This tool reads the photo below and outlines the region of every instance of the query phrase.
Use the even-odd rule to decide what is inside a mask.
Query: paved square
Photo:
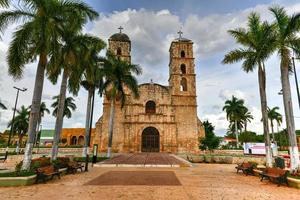
[[[138,185],[161,186],[165,186],[167,185],[172,186],[181,185],[174,172],[170,171],[109,171],[96,178],[85,184],[86,185]]]

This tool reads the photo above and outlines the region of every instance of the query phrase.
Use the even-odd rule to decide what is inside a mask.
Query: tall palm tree
[[[104,89],[108,87],[105,92],[107,98],[110,102],[110,108],[109,129],[108,148],[107,157],[111,157],[111,154],[113,135],[114,118],[115,112],[115,106],[117,101],[121,101],[121,108],[123,108],[126,100],[126,96],[125,89],[130,90],[133,94],[136,99],[139,96],[138,85],[136,78],[135,79],[134,74],[138,75],[142,72],[140,67],[137,65],[131,64],[116,57],[112,53],[108,52],[107,58],[104,62],[103,66],[105,77]]]
[[[248,109],[249,108],[244,107],[246,108],[243,110],[242,116],[241,114],[241,119],[243,123],[245,133],[246,131],[247,133],[247,127],[248,123],[252,122],[250,121],[254,119],[252,114],[251,113]]]
[[[104,75],[103,70],[101,67],[101,58],[97,56],[104,47],[105,47],[105,43],[101,40],[99,40],[99,41],[90,45],[87,51],[85,51],[83,56],[82,57],[82,64],[81,64],[83,72],[81,78],[81,84],[88,93],[87,105],[86,112],[85,135],[85,141],[83,151],[83,156],[86,157],[88,153],[89,142],[90,140],[89,136],[90,130],[90,123],[93,117],[91,112],[92,104],[92,96],[94,99],[95,91],[97,88],[99,91],[100,96],[103,96],[102,95],[104,88],[102,87],[104,82]]]
[[[289,74],[291,70],[291,54],[293,50],[299,57],[300,53],[300,39],[298,35],[300,28],[300,13],[289,16],[283,7],[274,6],[270,8],[271,13],[275,16],[276,36],[276,50],[281,60],[280,64],[281,76],[281,81],[283,94],[283,98],[286,120],[286,124],[289,140],[289,148],[291,160],[291,170],[295,170],[295,169],[300,167],[299,155],[296,137],[293,110],[291,92],[290,84],[289,79]]]
[[[57,45],[60,40],[59,31],[63,24],[76,20],[75,18],[69,17],[79,10],[86,9],[91,9],[87,5],[79,1],[59,0],[21,0],[17,1],[1,0],[0,3],[3,7],[13,8],[12,9],[3,11],[0,14],[0,31],[2,32],[10,25],[16,22],[21,22],[21,24],[13,34],[13,39],[9,47],[7,58],[9,69],[9,74],[15,78],[21,78],[24,71],[25,64],[38,60],[37,68],[30,114],[28,136],[22,168],[24,170],[28,170],[30,166],[34,141],[36,133],[37,122],[39,117],[39,112],[41,101],[44,79],[45,70],[49,57],[59,55],[56,51]]]
[[[22,139],[25,134],[26,136],[27,130],[28,132],[29,120],[30,108],[26,108],[25,106],[21,106],[21,109],[19,110],[17,110],[17,115],[14,119],[14,121],[9,121],[8,126],[9,127],[13,126],[14,132],[16,132],[18,134],[18,138],[19,138],[17,143],[16,152],[19,153],[19,150],[22,144]]]
[[[37,144],[37,140],[39,136],[38,135],[40,130],[40,126],[42,121],[43,116],[44,118],[45,113],[50,114],[50,111],[47,107],[45,103],[46,102],[41,102],[41,104],[39,114],[37,129],[37,133],[36,135],[34,144],[36,145]]]
[[[277,121],[277,122],[279,125],[282,121],[282,115],[278,112],[276,111],[279,110],[279,107],[273,107],[271,110],[268,106],[268,117],[270,121],[271,129],[272,133],[272,137],[273,141],[275,141],[274,128],[274,120]]]
[[[65,98],[64,109],[63,116],[69,118],[73,117],[72,116],[72,111],[75,111],[76,109],[77,108],[75,103],[73,102],[75,101],[74,98],[70,97],[66,97],[68,98]],[[59,100],[59,96],[58,95],[53,97],[54,102],[52,103],[51,107],[55,109],[53,110],[52,114],[55,117],[57,117],[58,109]]]
[[[235,132],[237,144],[236,144],[238,149],[239,145],[238,132],[238,122],[241,118],[242,113],[245,108],[244,104],[244,100],[236,98],[235,96],[232,96],[231,100],[227,100],[226,99],[225,104],[223,108],[223,111],[226,111],[226,116],[228,121],[229,120],[230,122],[234,122]]]
[[[269,131],[267,109],[266,84],[266,78],[265,67],[264,62],[267,60],[274,50],[275,43],[274,26],[270,25],[266,22],[261,23],[259,15],[255,13],[251,13],[248,18],[248,28],[246,29],[241,28],[229,31],[230,34],[235,38],[237,43],[241,44],[243,48],[236,49],[232,51],[225,55],[223,62],[224,64],[228,64],[238,62],[243,60],[242,68],[246,73],[254,71],[257,66],[258,72],[259,87],[261,103],[261,110],[262,114],[265,139],[267,165],[272,167],[272,156],[271,152]]]

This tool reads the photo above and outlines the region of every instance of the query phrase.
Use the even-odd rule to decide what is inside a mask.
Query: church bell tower
[[[131,61],[131,42],[128,36],[124,33],[122,33],[123,28],[121,27],[117,28],[120,30],[119,33],[116,33],[111,36],[108,41],[109,45],[108,50],[113,54],[120,58],[122,60],[126,61],[130,63]]]
[[[189,151],[189,149],[198,149],[198,142],[197,113],[196,90],[196,79],[194,59],[193,50],[193,42],[190,40],[182,37],[182,32],[178,31],[179,36],[180,37],[172,41],[169,51],[170,55],[169,70],[169,84],[171,92],[171,99],[174,110],[175,116],[177,123],[178,151],[180,152]]]

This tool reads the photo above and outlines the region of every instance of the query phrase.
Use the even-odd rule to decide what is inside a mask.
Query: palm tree
[[[252,120],[254,119],[252,114],[251,113],[248,109],[249,108],[244,107],[246,108],[243,110],[242,116],[241,114],[241,119],[243,123],[245,133],[246,131],[247,133],[247,124],[251,122],[251,120]]]
[[[17,144],[16,151],[18,154],[22,143],[22,139],[25,134],[27,133],[29,124],[29,120],[30,108],[26,108],[25,106],[21,106],[21,109],[19,110],[17,110],[17,115],[14,119],[14,121],[9,121],[8,126],[9,127],[13,126],[14,132],[16,132],[18,135],[19,140],[18,140]]]
[[[83,150],[83,155],[85,158],[88,154],[88,150],[90,138],[89,139],[90,127],[90,123],[92,119],[92,115],[91,111],[92,105],[92,96],[94,100],[95,90],[99,88],[99,93],[101,97],[104,89],[103,86],[102,88],[104,81],[104,75],[103,70],[104,69],[100,68],[101,63],[101,59],[97,56],[104,47],[105,47],[105,43],[101,40],[99,40],[99,41],[90,45],[87,52],[86,50],[84,53],[85,55],[81,56],[85,59],[81,59],[83,63],[82,62],[82,67],[83,73],[81,84],[84,88],[84,89],[88,91],[88,95],[86,112],[85,135],[85,142]]]
[[[274,129],[274,125],[273,121],[275,120],[279,125],[282,121],[282,115],[276,111],[279,110],[279,107],[273,107],[271,110],[268,106],[268,117],[270,121],[271,128],[272,134],[272,138],[274,142],[275,140]]]
[[[75,103],[73,102],[75,101],[74,98],[70,97],[67,97],[65,100],[64,106],[64,110],[63,115],[64,117],[71,118],[72,116],[72,111],[75,111],[76,109],[77,108]],[[51,107],[55,109],[53,111],[52,114],[55,117],[57,117],[58,108],[59,100],[59,96],[57,96],[59,95],[55,96],[51,99],[56,100],[52,103]]]
[[[261,103],[261,110],[262,114],[265,139],[267,165],[272,167],[272,156],[271,152],[269,131],[267,111],[266,83],[265,67],[264,62],[267,60],[274,50],[275,38],[274,33],[274,26],[270,25],[266,22],[261,23],[259,15],[255,13],[251,13],[248,18],[248,26],[247,30],[241,28],[234,30],[230,30],[229,33],[235,38],[237,42],[241,44],[245,48],[236,49],[228,53],[225,57],[223,61],[224,64],[228,64],[238,62],[243,60],[242,68],[246,73],[254,71],[257,66],[258,68],[258,73],[259,87]]]
[[[227,120],[231,121],[229,122],[234,122],[235,132],[237,144],[236,144],[238,149],[239,145],[238,134],[238,122],[241,118],[242,113],[245,108],[244,104],[244,100],[236,98],[235,96],[232,96],[231,100],[227,100],[225,101],[225,105],[223,108],[223,112],[225,109],[226,113]]]
[[[0,3],[3,7],[14,8],[11,10],[2,11],[0,15],[0,31],[2,32],[11,24],[18,22],[22,23],[13,34],[13,39],[10,45],[7,57],[10,75],[17,79],[22,77],[24,70],[25,64],[32,62],[38,59],[38,63],[37,68],[30,114],[28,136],[22,168],[24,170],[28,170],[30,166],[32,154],[32,150],[36,133],[38,119],[43,87],[45,70],[48,60],[50,56],[56,57],[59,53],[55,50],[59,41],[60,41],[59,31],[61,27],[71,21],[75,21],[77,20],[69,16],[74,15],[74,13],[83,9],[91,9],[87,5],[79,1],[59,0],[22,0],[16,1],[1,0]]]
[[[108,88],[105,92],[107,98],[110,102],[110,108],[109,129],[108,148],[107,157],[111,157],[111,153],[113,134],[114,119],[115,111],[115,106],[117,101],[121,101],[121,110],[124,105],[126,100],[126,96],[125,89],[130,90],[133,94],[136,99],[139,96],[138,85],[137,81],[133,74],[137,75],[141,74],[141,68],[137,65],[131,64],[118,58],[108,51],[107,58],[104,62],[103,67],[105,78],[104,88]]]
[[[290,84],[289,79],[289,74],[291,70],[291,54],[293,50],[297,55],[300,55],[300,40],[298,34],[300,30],[300,13],[290,16],[286,12],[284,8],[275,6],[270,8],[271,13],[275,16],[276,36],[276,50],[281,60],[280,64],[281,76],[281,80],[283,95],[284,106],[286,119],[286,124],[289,140],[289,146],[291,161],[291,170],[295,170],[295,169],[300,167],[299,155],[296,137],[293,110],[291,92]]]
[[[8,109],[7,108],[0,100],[0,108],[4,110]]]
[[[39,130],[42,120],[43,116],[44,118],[45,113],[50,114],[50,111],[47,107],[45,103],[46,102],[41,102],[40,110],[39,115],[37,129],[37,135],[36,135],[34,144],[38,143],[37,142]]]

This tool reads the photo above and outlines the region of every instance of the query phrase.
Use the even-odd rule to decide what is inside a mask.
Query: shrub
[[[40,157],[42,158],[38,158],[32,159],[29,172],[35,172],[37,168],[43,167],[47,166],[51,164],[50,159],[51,158],[44,157]],[[21,168],[23,164],[23,161],[22,161],[18,163],[15,168],[15,171],[18,173],[22,171]]]
[[[14,172],[0,173],[0,177],[23,177],[30,176],[35,174],[35,172],[29,171],[16,171]]]
[[[68,157],[57,157],[57,160],[54,160],[53,163],[55,167],[59,169],[68,167],[68,162],[69,164],[70,160]]]

